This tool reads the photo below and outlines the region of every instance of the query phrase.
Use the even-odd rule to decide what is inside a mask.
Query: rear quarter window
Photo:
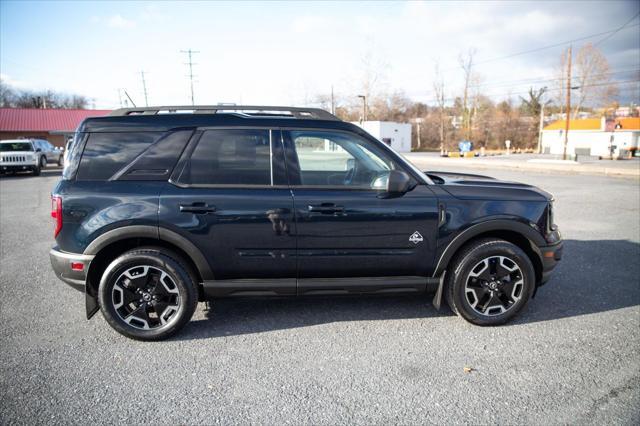
[[[89,134],[80,162],[77,176],[78,180],[108,180],[133,160],[162,136],[165,132],[134,132],[128,133],[115,132],[111,133],[93,133]]]

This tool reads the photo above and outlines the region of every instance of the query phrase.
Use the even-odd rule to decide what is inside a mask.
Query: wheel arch
[[[441,255],[434,271],[434,277],[439,277],[446,271],[449,264],[456,254],[465,246],[471,242],[478,239],[491,237],[505,240],[515,245],[524,251],[530,259],[534,268],[537,284],[542,278],[542,272],[543,268],[542,255],[538,247],[546,244],[545,240],[535,229],[520,222],[509,220],[489,220],[469,227],[454,238],[445,249]]]
[[[210,280],[214,278],[209,264],[204,256],[196,246],[184,237],[172,231],[152,226],[141,226],[137,225],[119,228],[109,231],[101,235],[88,245],[83,254],[95,256],[90,265],[87,274],[86,292],[87,296],[87,317],[90,318],[97,310],[97,291],[102,273],[109,263],[121,254],[136,247],[151,246],[168,249],[181,257],[193,271],[198,281]]]

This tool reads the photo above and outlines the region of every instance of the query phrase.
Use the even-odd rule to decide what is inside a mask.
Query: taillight
[[[54,238],[57,236],[62,228],[62,198],[58,196],[51,196],[51,200],[52,204],[51,209],[51,216],[54,220]]]

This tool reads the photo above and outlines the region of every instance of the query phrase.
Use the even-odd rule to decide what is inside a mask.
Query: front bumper
[[[29,164],[1,164],[0,167],[0,171],[3,172],[12,172],[27,171],[32,171],[36,169],[37,165]]]
[[[545,284],[550,278],[552,273],[561,259],[562,259],[563,249],[563,245],[562,240],[552,245],[540,247],[542,258],[542,276],[539,285]]]
[[[72,287],[80,291],[85,291],[85,288],[87,276],[86,275],[90,264],[94,257],[93,255],[87,255],[71,253],[67,253],[59,250],[58,247],[54,247],[49,251],[51,264],[54,271],[58,278]],[[76,267],[72,269],[72,263]],[[82,264],[82,269],[78,266]]]

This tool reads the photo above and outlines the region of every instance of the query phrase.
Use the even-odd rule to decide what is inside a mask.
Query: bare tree
[[[467,139],[471,139],[471,112],[469,108],[469,89],[473,80],[473,61],[475,54],[475,49],[470,49],[465,57],[461,53],[459,57],[459,62],[464,74],[464,86],[462,104],[463,126]]]
[[[609,64],[606,58],[599,49],[588,43],[581,48],[578,52],[575,59],[575,84],[578,88],[573,92],[576,100],[573,115],[573,119],[577,118],[581,108],[586,105],[604,105],[610,102],[617,93],[617,86],[612,82]]]
[[[566,96],[567,56],[566,51],[563,51],[560,56],[560,60],[558,65],[556,68],[556,73],[558,77],[555,79],[554,86],[554,91],[555,95],[554,98],[555,104],[559,106],[559,113],[561,114],[564,112]]]
[[[433,87],[435,94],[436,100],[438,107],[439,128],[440,150],[440,154],[444,156],[445,146],[445,132],[444,128],[445,122],[445,85],[444,80],[439,67],[439,63],[436,62],[435,69],[435,78],[433,83]]]
[[[15,102],[16,94],[13,88],[2,80],[0,80],[0,107],[8,107],[12,106]]]
[[[365,96],[365,107],[369,117],[376,117],[378,114],[375,108],[371,112],[370,105],[375,104],[378,97],[382,96],[383,87],[386,77],[386,72],[389,67],[388,63],[375,56],[372,49],[368,49],[361,58],[361,85],[359,95]]]

